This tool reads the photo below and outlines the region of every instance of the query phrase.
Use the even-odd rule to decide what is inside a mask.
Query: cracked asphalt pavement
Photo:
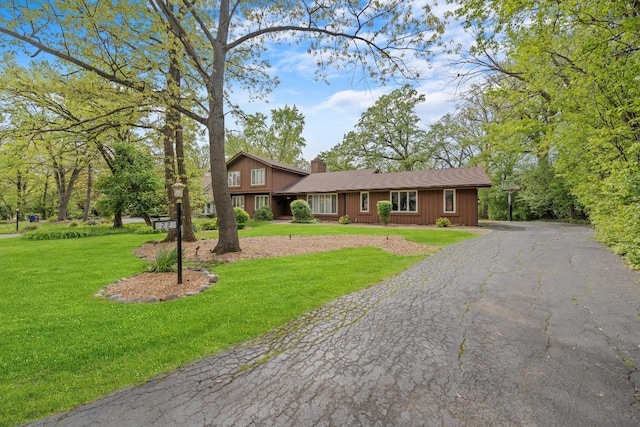
[[[492,225],[493,232],[472,240],[447,247],[399,275],[370,288],[342,298],[300,318],[275,332],[152,380],[141,386],[125,389],[70,411],[41,420],[33,425],[92,426],[474,426],[494,425],[551,426],[640,426],[640,273],[627,269],[621,259],[593,240],[592,230],[587,226],[545,223],[500,223]]]

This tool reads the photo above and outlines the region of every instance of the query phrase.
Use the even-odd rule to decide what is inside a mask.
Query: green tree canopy
[[[640,57],[637,50],[640,45],[640,16],[637,2],[631,0],[611,2],[596,0],[541,1],[533,3],[514,0],[466,0],[461,2],[457,14],[476,35],[476,42],[465,58],[475,73],[481,71],[500,78],[500,83],[491,87],[492,97],[514,106],[509,114],[505,114],[488,129],[489,137],[498,139],[518,150],[525,149],[536,158],[540,172],[545,171],[547,161],[552,166],[553,176],[563,181],[566,187],[586,209],[599,237],[634,264],[640,265],[640,145],[640,86],[637,79],[640,74]]]
[[[132,144],[124,143],[116,143],[113,148],[114,149],[112,175],[102,175],[96,182],[96,188],[103,194],[96,204],[101,213],[109,213],[114,215],[114,227],[122,227],[122,215],[127,212],[138,214],[147,213],[165,202],[162,193],[162,183],[156,172],[152,157]]]
[[[239,134],[230,130],[227,134],[227,155],[231,157],[242,151],[265,157],[283,163],[300,167],[306,167],[307,163],[302,156],[302,149],[306,146],[305,139],[301,136],[304,129],[305,121],[303,114],[294,106],[287,106],[271,110],[270,120],[262,113],[243,116],[243,131]]]
[[[349,162],[345,165],[348,169],[352,164],[355,168],[376,168],[382,171],[407,171],[428,168],[431,164],[431,148],[426,139],[426,131],[419,126],[420,120],[415,111],[416,104],[426,101],[424,96],[410,86],[406,85],[388,94],[381,96],[372,107],[368,108],[361,116],[354,130],[345,135],[342,143],[334,147],[328,152],[321,153],[320,157],[325,158],[332,170],[338,169],[340,163]]]

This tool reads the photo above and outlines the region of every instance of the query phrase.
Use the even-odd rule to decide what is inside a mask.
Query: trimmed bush
[[[261,207],[255,211],[254,215],[254,219],[260,221],[271,221],[275,218],[274,217],[272,210],[269,206],[263,206]]]
[[[244,226],[244,225],[250,218],[248,213],[243,209],[239,207],[234,207],[234,212],[236,219],[236,223],[239,225]]]
[[[301,199],[298,199],[293,201],[290,205],[291,211],[294,218],[293,222],[302,223],[310,223],[314,222],[313,214],[309,205],[306,201]]]
[[[383,225],[387,225],[389,222],[392,210],[392,202],[385,200],[377,202],[377,208],[378,214],[380,221]]]
[[[444,217],[440,217],[436,219],[436,226],[439,227],[447,227],[451,226],[451,222],[448,218]]]
[[[345,215],[341,217],[340,217],[338,222],[341,224],[347,225],[345,224],[350,224],[351,222],[349,215]]]
[[[202,224],[202,230],[205,231],[213,230],[217,230],[218,228],[217,218],[215,218],[211,221],[208,221]]]

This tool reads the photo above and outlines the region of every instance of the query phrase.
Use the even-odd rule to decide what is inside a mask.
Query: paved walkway
[[[434,425],[621,426],[640,425],[640,275],[625,268],[621,260],[593,240],[590,229],[584,226],[532,223],[497,226],[492,234],[446,248],[398,276],[369,289],[344,297],[302,318],[271,335],[155,379],[142,386],[121,391],[66,413],[42,420],[36,425],[95,426],[414,426]]]

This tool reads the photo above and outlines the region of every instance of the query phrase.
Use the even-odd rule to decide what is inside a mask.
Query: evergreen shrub
[[[315,222],[313,214],[311,209],[309,205],[306,201],[299,199],[293,201],[290,205],[291,211],[294,218],[293,223],[311,223]]]
[[[383,225],[387,225],[389,222],[392,210],[392,202],[385,200],[377,202],[377,208],[378,214],[380,221]]]
[[[274,217],[272,210],[269,206],[263,206],[261,207],[255,211],[254,215],[254,219],[260,221],[271,221],[275,218]]]
[[[448,218],[444,217],[440,217],[436,219],[436,226],[439,227],[447,227],[451,226],[451,222]]]

